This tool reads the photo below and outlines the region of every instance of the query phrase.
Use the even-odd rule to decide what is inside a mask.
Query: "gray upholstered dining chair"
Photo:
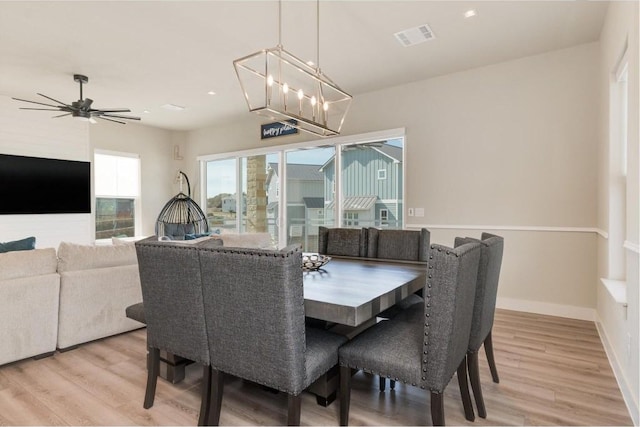
[[[427,229],[423,228],[419,230],[406,230],[386,229],[368,228],[368,245],[367,256],[370,258],[375,258],[399,260],[418,261],[426,262],[429,250],[430,233]]]
[[[318,253],[325,255],[350,256],[353,257],[367,257],[368,239],[368,230],[365,228],[328,228],[320,226],[318,238]]]
[[[406,261],[427,262],[430,240],[430,233],[427,229],[423,228],[419,230],[403,230],[368,228],[368,245],[367,256],[370,258],[375,258]],[[378,317],[389,319],[394,317],[404,310],[415,304],[422,304],[423,300],[418,294],[412,294],[402,300],[393,306],[379,314]],[[380,391],[384,391],[386,387],[386,381],[384,377],[380,377],[379,382]],[[395,381],[390,378],[390,388],[395,389]],[[421,289],[418,293],[423,293]]]
[[[223,374],[230,374],[284,392],[288,394],[288,425],[300,425],[301,392],[338,363],[338,348],[346,341],[345,337],[324,330],[305,327],[305,320],[301,249],[297,246],[290,246],[280,251],[256,249],[222,248],[201,249],[199,253],[203,282],[204,304],[212,370],[211,411],[210,424],[219,425],[223,389]]]
[[[483,232],[481,241],[471,238],[455,238],[455,247],[472,242],[480,242],[482,246],[476,286],[476,290],[472,326],[467,353],[467,364],[469,376],[479,416],[483,418],[487,415],[482,393],[479,371],[478,354],[480,347],[484,344],[485,352],[494,383],[500,383],[495,362],[491,335],[494,318],[498,285],[503,253],[504,241],[502,237]]]
[[[424,291],[423,315],[410,321],[395,318],[375,325],[339,349],[340,376],[340,425],[348,425],[351,369],[360,369],[382,376],[386,376],[430,391],[432,425],[444,425],[445,420],[444,413],[443,392],[456,371],[467,420],[475,420],[467,383],[466,354],[470,334],[475,291],[475,284],[480,256],[480,243],[469,243],[456,248],[432,245],[429,253],[427,282]]]
[[[197,246],[178,245],[171,242],[158,242],[155,236],[135,243],[136,247],[143,298],[144,319],[147,325],[147,345],[149,350],[148,363],[148,375],[144,403],[145,410],[153,406],[159,370],[160,356],[161,349],[194,361],[204,366],[201,405],[198,425],[204,425],[208,419],[209,395],[211,380],[211,372],[209,364],[209,349],[205,326],[200,265]]]

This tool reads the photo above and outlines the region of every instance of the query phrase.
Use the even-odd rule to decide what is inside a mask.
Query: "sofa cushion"
[[[35,249],[35,241],[36,241],[35,237],[29,237],[19,240],[0,243],[0,253],[4,253],[14,251],[18,251],[31,250]]]
[[[47,248],[45,249],[36,249],[28,251],[20,251],[4,253],[0,253],[0,280],[7,280],[25,277],[35,276],[56,273],[57,263],[55,248]]]
[[[137,264],[137,259],[135,246],[131,245],[83,245],[66,242],[61,242],[58,251],[58,272],[93,269]]]

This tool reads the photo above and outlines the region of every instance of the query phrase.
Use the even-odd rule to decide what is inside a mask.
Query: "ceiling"
[[[233,59],[276,45],[278,41],[278,1],[238,1],[0,1],[0,95],[42,101],[37,92],[68,102],[78,100],[79,90],[71,75],[77,73],[89,76],[89,84],[84,87],[84,96],[94,99],[93,108],[130,108],[146,125],[176,130],[189,130],[223,123],[248,113],[232,64]],[[324,73],[354,97],[366,92],[598,40],[608,3],[592,1],[336,1],[320,0],[320,64]],[[285,49],[304,59],[316,60],[316,1],[300,0],[282,2],[282,43]],[[411,47],[400,46],[393,33],[427,23],[436,38]],[[187,107],[182,111],[169,111],[160,107],[168,103]],[[462,14],[469,9],[475,9],[477,16],[466,19]],[[25,114],[49,114],[54,112],[24,111]]]

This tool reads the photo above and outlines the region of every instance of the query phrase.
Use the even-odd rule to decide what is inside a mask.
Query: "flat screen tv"
[[[0,154],[0,214],[54,214],[91,213],[90,176],[90,162],[51,159]]]

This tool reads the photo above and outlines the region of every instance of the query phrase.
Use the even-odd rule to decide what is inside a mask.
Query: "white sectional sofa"
[[[57,272],[57,261],[55,248],[4,253],[0,254],[0,365],[30,357],[50,354],[55,351],[57,342],[60,277]]]
[[[142,302],[142,296],[135,245],[114,238],[115,245],[82,245],[63,242],[58,249],[39,249],[0,253],[0,365],[27,358],[52,354],[56,349],[67,350],[84,343],[146,326],[125,316],[126,307]],[[175,241],[179,244],[214,245],[222,244],[235,247],[269,248],[275,246],[268,232],[244,235],[229,234],[186,241]]]
[[[141,289],[135,248],[134,244],[97,246],[61,243],[57,251],[51,248],[0,253],[0,365],[31,357],[52,354],[57,348],[62,350],[73,348],[79,344],[146,326],[125,316],[126,307],[142,301]]]

